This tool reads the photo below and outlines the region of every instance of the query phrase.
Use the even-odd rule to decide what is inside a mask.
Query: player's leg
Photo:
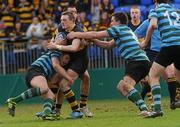
[[[175,103],[176,91],[176,87],[178,83],[175,76],[174,71],[174,67],[172,63],[171,65],[167,66],[163,74],[164,75],[162,75],[166,82],[168,86],[168,89],[170,97],[170,107],[171,109],[175,109]]]
[[[40,68],[36,67],[30,67],[27,72],[26,77],[26,83],[29,89],[17,96],[13,98],[9,98],[7,101],[9,109],[10,112],[11,110],[12,108],[12,112],[13,113],[9,112],[11,114],[9,115],[14,115],[13,112],[15,113],[15,104],[27,99],[34,97],[39,96],[48,92],[48,90],[49,90],[47,86],[46,87],[47,82],[44,76],[43,77],[43,73]]]
[[[25,100],[38,96],[45,95],[45,101],[49,102],[48,104],[50,105],[45,105],[44,108],[46,113],[50,112],[49,111],[46,107],[51,107],[53,104],[54,95],[49,89],[47,85],[47,81],[46,81],[45,77],[41,76],[35,76],[31,81],[30,83],[32,88],[29,89],[17,96],[13,98],[9,98],[7,101],[8,103],[9,111],[10,115],[14,116],[13,111],[13,104],[19,103],[20,102],[24,100]],[[14,112],[15,114],[15,110],[14,108]]]
[[[180,84],[179,82],[176,88],[176,101],[180,101]]]
[[[142,88],[141,95],[144,101],[145,96],[147,96],[148,104],[149,102],[151,109],[153,105],[152,103],[152,99],[154,99],[152,97],[151,88],[148,81],[149,79],[148,78],[150,77],[147,76],[142,85],[143,87]],[[152,64],[156,57],[158,53],[159,52],[157,52],[153,50],[149,50],[151,49],[147,50],[146,49],[146,54],[150,61],[150,66],[152,66]]]
[[[148,116],[146,117],[148,118],[162,116],[163,114],[161,107],[161,89],[159,81],[160,77],[164,71],[165,69],[166,68],[162,66],[155,62],[153,62],[153,64],[150,70],[149,75],[149,79],[151,87],[152,95],[153,95],[154,111]]]
[[[64,96],[67,100],[70,105],[71,109],[72,109],[71,118],[80,118],[84,115],[80,112],[78,104],[76,100],[74,92],[72,91],[70,87],[72,84],[69,83],[66,79],[62,79],[62,80],[59,86],[61,91],[63,92]],[[78,74],[72,70],[70,69],[68,69],[67,72],[75,81],[78,77]]]
[[[174,65],[175,69],[175,73],[177,81],[180,83],[180,57],[179,59],[180,55],[179,53],[175,58]],[[176,102],[175,106],[178,108],[180,108],[180,101]],[[179,48],[180,48],[180,47],[179,46]],[[179,49],[178,50],[179,52]],[[176,50],[176,52],[177,52],[177,51]]]
[[[58,116],[62,113],[60,113],[62,105],[62,104],[64,100],[64,97],[62,92],[60,91],[59,86],[59,81],[60,83],[63,78],[63,77],[58,74],[55,74],[49,82],[48,85],[54,94],[56,95],[55,104],[53,107],[53,113],[54,113]]]
[[[129,62],[126,66],[125,75],[123,79],[123,80],[120,81],[117,87],[119,91],[138,107],[141,112],[141,115],[147,115],[148,111],[147,111],[148,109],[144,101],[140,95],[140,93],[134,88],[135,84],[139,82],[141,79],[145,78],[149,71],[150,65],[149,61],[131,61],[133,62]]]
[[[136,84],[135,80],[128,76],[126,76],[123,78],[124,79],[120,81],[117,87],[118,91],[120,91],[122,94],[123,95],[125,96],[132,102],[141,110],[139,111],[147,111],[148,109],[145,103],[144,102],[144,101],[140,95],[140,94],[134,87],[135,83]]]
[[[86,117],[93,117],[93,113],[88,109],[87,104],[88,98],[90,87],[90,77],[88,71],[86,70],[84,74],[81,76],[80,77],[81,81],[81,85],[80,92],[81,92],[80,97],[80,109]]]
[[[152,106],[152,98],[153,100],[151,92],[151,88],[148,82],[148,78],[150,77],[146,76],[146,78],[142,80],[141,81],[141,85],[142,89],[141,94],[142,99],[145,100],[146,95],[147,97],[147,101],[150,107]]]

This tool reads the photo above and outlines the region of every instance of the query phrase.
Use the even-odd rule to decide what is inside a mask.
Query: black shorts
[[[141,79],[145,78],[148,74],[150,69],[150,62],[146,60],[142,60],[144,61],[128,61],[128,63],[126,65],[125,72],[125,76],[129,76],[133,79],[134,79],[137,84]]]
[[[171,64],[174,63],[175,68],[179,70],[180,70],[180,46],[171,46],[167,47],[162,47],[160,51],[160,52],[156,58],[155,62],[165,67],[166,67]]]
[[[70,69],[76,72],[76,74],[77,72],[79,76],[82,76],[87,69],[88,67],[88,61],[89,63],[88,58],[79,58],[72,60],[68,63],[69,64],[64,67],[66,70],[69,69]]]
[[[146,53],[146,54],[150,61],[151,66],[152,64],[155,60],[157,56],[159,53],[159,52],[151,50],[147,50]]]
[[[45,77],[44,71],[39,67],[37,66],[30,66],[27,71],[26,76],[25,74],[26,84],[28,88],[31,88],[32,87],[30,83],[32,79],[36,76],[44,76]]]

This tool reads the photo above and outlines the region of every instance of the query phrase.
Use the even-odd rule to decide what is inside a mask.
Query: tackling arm
[[[52,64],[54,69],[58,74],[62,76],[66,79],[71,83],[73,83],[73,80],[64,69],[64,68],[60,66],[60,61],[58,60],[59,59],[54,57],[50,60],[52,60]]]
[[[97,39],[109,37],[109,33],[108,35],[107,31],[101,31],[95,32],[97,31],[92,31],[90,32],[72,32],[67,35],[67,38],[70,39],[77,38],[92,39]]]
[[[106,49],[115,47],[115,43],[114,40],[108,41],[103,41],[96,39],[95,39],[91,41],[95,42],[93,43],[102,48],[106,48]]]

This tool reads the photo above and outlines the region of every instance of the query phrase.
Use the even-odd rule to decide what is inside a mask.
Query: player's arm
[[[148,45],[149,41],[146,43],[144,43],[144,40],[146,36],[146,32],[148,28],[149,24],[149,20],[145,20],[134,32],[135,34],[138,38],[139,42],[142,42],[140,43],[139,44],[142,49],[143,49]]]
[[[107,31],[101,31],[95,32],[97,31],[93,31],[89,32],[70,32],[67,36],[68,39],[78,38],[89,39],[97,39],[109,37],[109,33],[108,35]]]
[[[61,51],[70,52],[76,52],[80,50],[81,40],[79,39],[75,39],[73,40],[71,45],[57,45],[57,49]]]
[[[147,45],[151,38],[153,32],[156,27],[157,29],[157,18],[152,18],[150,21],[150,23],[147,30],[145,39],[143,43],[145,44],[143,45]]]
[[[114,40],[108,41],[103,41],[96,39],[91,40],[93,41],[93,43],[102,48],[106,48],[106,49],[115,47],[115,43]]]
[[[147,20],[145,20],[134,32],[138,39],[140,38],[144,38],[146,36],[146,32],[148,28],[149,24],[149,21]]]
[[[52,65],[54,69],[58,74],[62,76],[70,82],[73,83],[73,80],[64,69],[61,65],[60,67],[60,62],[58,58],[56,57],[52,57],[51,59],[52,61]]]
[[[61,51],[70,52],[76,52],[80,50],[80,48],[81,40],[79,39],[75,39],[73,40],[71,45],[58,45],[54,43],[51,43],[47,44],[47,48],[52,49],[56,49]]]

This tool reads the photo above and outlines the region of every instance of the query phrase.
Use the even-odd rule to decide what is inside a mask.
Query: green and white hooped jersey
[[[180,10],[172,7],[170,4],[159,4],[156,8],[151,10],[149,14],[149,18],[156,18],[158,21],[158,29],[160,32],[161,37],[162,41],[162,47],[172,46],[176,45],[180,45]]]
[[[138,40],[134,33],[133,32],[128,26],[124,25],[120,25],[116,26],[113,26],[107,29],[107,31],[109,35],[109,36],[113,38],[115,42],[119,52],[122,58],[124,58],[126,60],[138,61],[145,60],[149,60],[144,51],[140,49]]]

